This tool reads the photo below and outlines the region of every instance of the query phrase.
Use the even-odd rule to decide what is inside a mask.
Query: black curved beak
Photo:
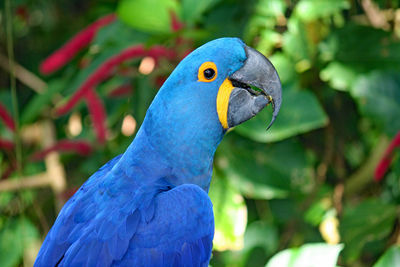
[[[228,109],[227,120],[229,128],[237,125],[252,118],[271,102],[273,109],[273,114],[272,119],[266,130],[268,130],[275,120],[280,110],[282,94],[281,83],[277,72],[271,62],[266,57],[256,50],[250,47],[246,46],[245,47],[247,58],[242,68],[241,68],[230,76],[229,79],[234,87],[230,95]]]

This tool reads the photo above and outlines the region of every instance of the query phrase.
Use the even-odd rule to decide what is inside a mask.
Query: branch
[[[33,73],[28,70],[22,66],[15,62],[13,62],[15,73],[15,77],[28,87],[38,93],[43,93],[47,86],[46,82],[45,82]],[[4,69],[5,71],[10,72],[11,70],[9,64],[9,59],[4,55],[0,53],[0,67]]]
[[[362,0],[361,4],[365,12],[368,19],[373,27],[387,30],[391,27],[390,26],[385,17],[385,16],[380,10],[378,6],[370,0]]]
[[[49,176],[47,172],[45,172],[38,174],[25,177],[21,177],[16,179],[10,179],[4,180],[0,182],[0,192],[5,191],[15,191],[23,189],[31,188],[44,187],[48,186],[50,184],[50,180]]]
[[[50,177],[50,185],[55,193],[58,194],[62,193],[66,188],[66,176],[64,168],[59,159],[59,152],[50,152],[45,158],[45,163],[47,172]],[[42,146],[45,148],[53,146],[56,142],[55,137],[55,132],[54,125],[49,121],[45,121],[42,125]]]
[[[374,172],[379,162],[384,155],[386,149],[389,144],[389,139],[385,136],[381,136],[376,145],[372,150],[369,157],[363,165],[353,174],[346,180],[344,187],[344,193],[346,197],[355,194],[363,189],[365,186],[374,181]]]
[[[35,175],[22,177],[0,181],[0,191],[15,191],[30,188],[34,188],[50,186],[57,197],[56,198],[56,205],[59,211],[64,203],[61,194],[66,188],[66,176],[64,168],[60,161],[58,152],[54,151],[46,154],[44,161],[45,161],[46,171]],[[40,136],[41,140],[40,141],[43,148],[46,148],[54,146],[56,142],[54,125],[49,121],[41,122]]]

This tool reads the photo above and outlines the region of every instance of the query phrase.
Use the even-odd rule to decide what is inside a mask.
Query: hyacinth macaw
[[[208,266],[211,254],[214,231],[214,222],[212,204],[207,194],[210,184],[214,152],[227,130],[253,117],[270,102],[274,109],[271,125],[279,111],[281,103],[281,84],[277,73],[272,64],[259,52],[247,46],[238,38],[221,38],[205,44],[188,55],[175,69],[161,88],[149,108],[143,123],[133,141],[124,153],[111,160],[90,177],[64,206],[44,242],[36,259],[35,266]]]

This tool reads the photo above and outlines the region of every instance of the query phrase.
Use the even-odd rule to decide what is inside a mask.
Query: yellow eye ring
[[[205,62],[199,67],[198,76],[198,81],[205,82],[210,82],[214,81],[217,77],[218,71],[217,73],[217,68],[214,62]]]

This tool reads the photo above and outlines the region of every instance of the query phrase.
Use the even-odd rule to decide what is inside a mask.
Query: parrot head
[[[274,109],[272,119],[267,129],[273,124],[281,107],[281,85],[279,77],[273,65],[266,57],[256,50],[246,45],[238,38],[220,38],[207,43],[197,49],[187,56],[177,67],[166,81],[159,94],[164,101],[163,108],[169,102],[168,106],[182,117],[186,117],[183,112],[188,115],[193,114],[192,119],[186,121],[186,126],[191,121],[196,120],[195,116],[207,115],[207,120],[218,120],[222,129],[226,130],[250,119],[270,103]],[[213,116],[209,112],[210,107],[213,111]]]
[[[244,122],[253,117],[269,104],[273,106],[273,113],[272,120],[266,129],[268,129],[274,121],[279,111],[281,104],[281,85],[279,77],[274,67],[268,59],[260,53],[247,45],[237,38],[221,38],[209,42],[198,48],[181,61],[160,89],[147,112],[144,124],[145,131],[151,134],[151,139],[160,151],[164,155],[174,164],[183,170],[188,169],[191,173],[185,176],[204,176],[204,169],[209,173],[212,168],[212,161],[215,150],[227,130]]]

